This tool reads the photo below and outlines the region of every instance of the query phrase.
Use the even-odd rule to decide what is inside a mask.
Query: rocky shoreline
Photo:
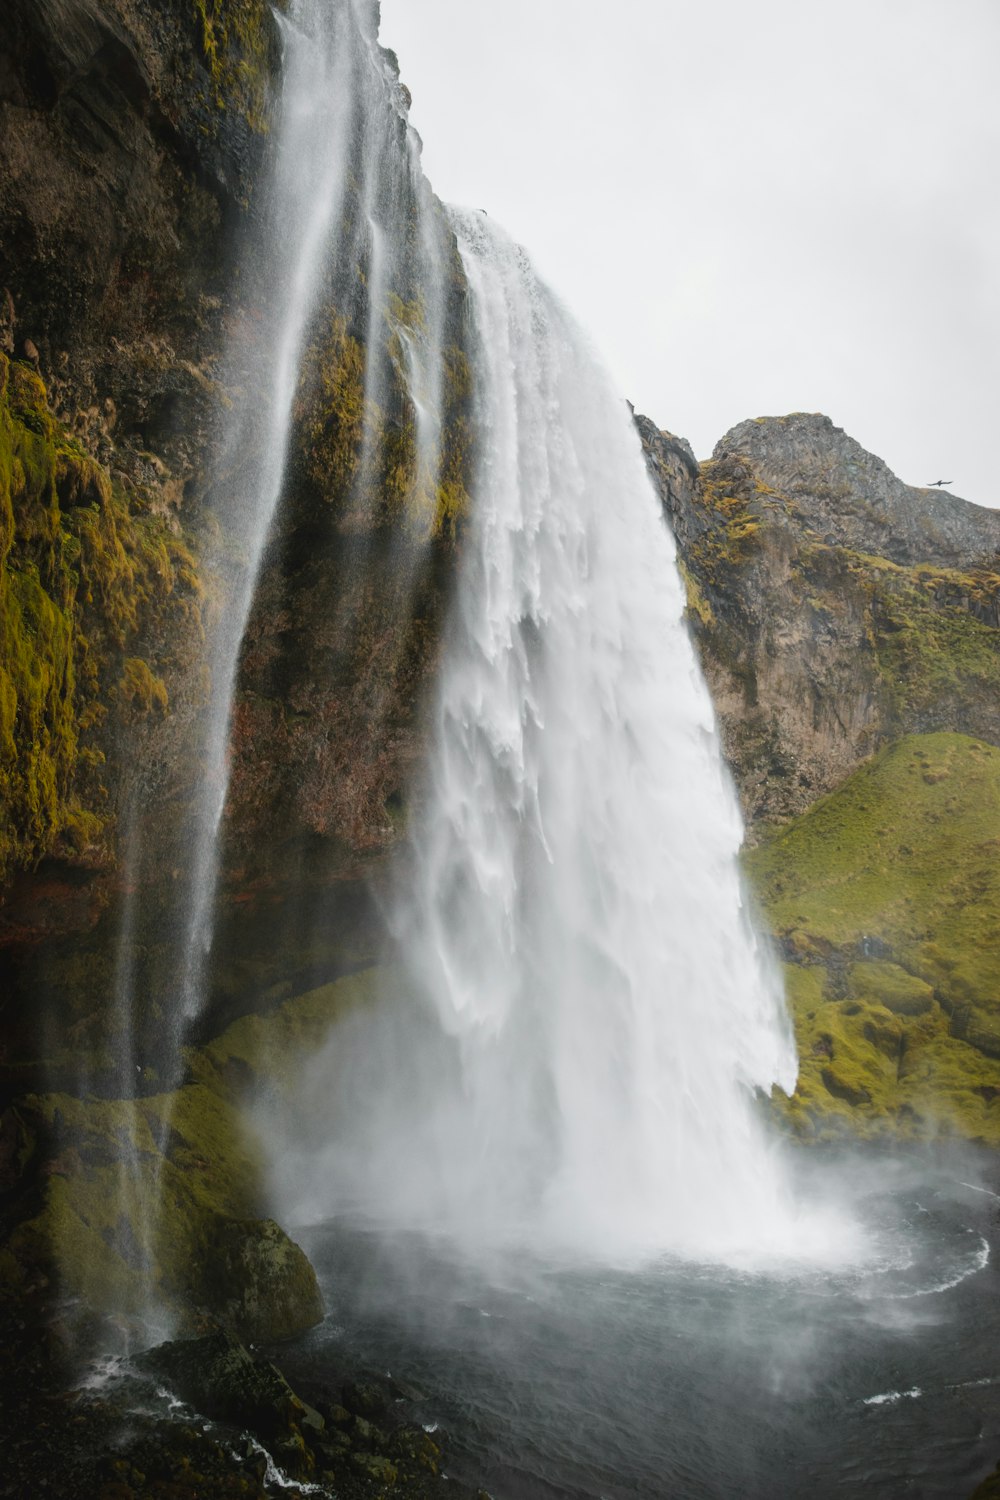
[[[53,1307],[47,1320],[30,1323],[8,1313],[0,1329],[7,1358],[0,1382],[1,1496],[19,1500],[30,1494],[61,1500],[194,1500],[208,1496],[273,1497],[336,1496],[338,1500],[370,1500],[389,1493],[424,1500],[447,1494],[457,1500],[484,1500],[485,1492],[468,1489],[445,1475],[447,1436],[421,1425],[421,1397],[376,1372],[358,1371],[340,1385],[297,1378],[294,1391],[280,1369],[281,1352],[250,1349],[220,1327],[195,1338],[163,1344],[130,1358],[124,1354],[82,1358],[78,1309]],[[97,1345],[126,1332],[106,1322],[85,1330]]]

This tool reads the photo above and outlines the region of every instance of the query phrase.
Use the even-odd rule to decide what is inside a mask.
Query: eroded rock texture
[[[688,591],[690,620],[718,713],[725,749],[750,824],[799,813],[885,743],[906,733],[953,730],[1000,744],[1000,516],[950,495],[908,487],[824,416],[799,414],[740,423],[717,444],[712,459],[696,469],[683,445],[640,417],[640,433],[674,528]]]

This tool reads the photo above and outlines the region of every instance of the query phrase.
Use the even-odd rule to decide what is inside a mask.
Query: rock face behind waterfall
[[[115,899],[130,799],[163,808],[156,862],[167,880],[180,859],[169,810],[190,800],[196,772],[189,749],[190,726],[203,700],[203,615],[211,607],[198,566],[200,510],[224,397],[216,366],[228,320],[248,317],[236,278],[238,242],[251,222],[253,191],[267,148],[267,122],[280,48],[271,10],[263,0],[200,8],[182,0],[159,3],[12,0],[5,9],[0,88],[0,341],[5,352],[0,444],[0,598],[15,657],[0,697],[21,706],[13,734],[0,733],[0,809],[14,836],[0,834],[0,945],[7,1039],[40,994],[74,996],[56,1029],[78,1026],[105,1006],[113,972],[108,937],[85,956],[77,949]],[[29,641],[33,660],[17,665],[17,640]]]
[[[236,1123],[243,1091],[273,1082],[280,1031],[284,1090],[294,1091],[299,1056],[321,1043],[332,1015],[369,1006],[372,983],[337,977],[372,960],[379,927],[371,890],[406,825],[408,787],[426,741],[421,713],[465,526],[474,443],[464,274],[453,255],[440,294],[442,461],[434,486],[416,485],[419,416],[404,379],[408,342],[421,335],[427,294],[415,273],[416,203],[402,191],[396,206],[398,277],[373,309],[363,254],[328,272],[310,328],[295,401],[288,478],[246,636],[236,692],[212,1002],[179,1097],[163,1104],[157,1053],[170,1003],[171,898],[188,854],[183,834],[200,773],[191,745],[207,696],[204,640],[218,605],[204,566],[221,432],[233,400],[255,396],[223,351],[252,345],[263,320],[242,253],[258,226],[280,65],[278,28],[268,0],[6,0],[0,76],[0,1247],[2,1288],[44,1304],[61,1258],[73,1272],[62,1290],[121,1305],[146,1269],[133,1224],[113,1211],[115,1182],[140,1159],[174,1192],[176,1239],[160,1272],[176,1301],[223,1314],[249,1337],[303,1327],[319,1310],[310,1268],[267,1217],[258,1162]],[[941,1111],[957,1134],[1000,1141],[1000,975],[991,968],[1000,916],[992,816],[1000,725],[1000,520],[953,497],[907,487],[824,417],[800,416],[741,423],[701,466],[684,442],[638,422],[678,543],[692,626],[754,842],[749,868],[786,959],[804,1068],[792,1122],[806,1135],[837,1127],[929,1131]],[[138,1115],[122,1111],[113,1005],[123,907],[134,883],[146,885],[134,944],[140,972]],[[397,164],[406,139],[406,94],[383,53]],[[882,895],[856,908],[839,897],[874,860]],[[139,874],[129,849],[130,810],[144,808]],[[344,215],[360,246],[366,207],[354,193]],[[374,354],[383,374],[374,386],[363,373]],[[209,1264],[191,1250],[222,1245]]]
[[[81,1047],[98,1041],[113,979],[131,809],[141,808],[142,861],[126,877],[145,883],[140,983],[147,989],[151,1049],[172,996],[163,958],[178,920],[169,908],[188,854],[185,812],[193,806],[199,773],[192,732],[207,698],[203,643],[216,603],[202,565],[218,486],[238,484],[240,453],[216,470],[227,410],[255,394],[229,349],[251,349],[262,318],[244,260],[258,220],[281,54],[274,15],[265,0],[12,4],[0,73],[0,341],[6,352],[0,389],[0,534],[0,602],[12,611],[14,662],[0,682],[0,953],[8,1059],[29,1060],[37,996],[45,995],[52,1030],[73,1036],[70,1077]],[[444,293],[443,455],[436,488],[412,503],[417,421],[402,378],[408,325],[418,327],[426,298],[407,245],[417,235],[415,202],[396,202],[400,243],[385,311],[369,308],[363,250],[330,270],[309,335],[296,404],[289,477],[247,638],[234,712],[232,773],[214,990],[222,1014],[289,977],[314,982],[371,957],[376,940],[366,865],[397,839],[410,768],[420,752],[417,707],[434,658],[454,543],[467,505],[469,375],[461,346],[463,281],[456,257]],[[354,193],[344,208],[350,235],[362,246],[365,208]],[[384,372],[376,388],[365,376],[373,327]],[[406,121],[400,113],[394,155],[405,164]],[[42,592],[26,601],[29,574]]]
[[[320,1306],[312,1270],[266,1214],[259,1162],[241,1135],[237,1112],[249,1069],[159,1094],[176,985],[177,902],[199,776],[196,730],[207,699],[205,640],[218,604],[204,561],[216,532],[216,487],[238,488],[240,453],[218,464],[228,410],[255,397],[249,354],[264,320],[247,260],[261,220],[281,62],[279,30],[269,0],[10,0],[0,63],[0,1005],[0,1205],[4,1286],[45,1301],[56,1281],[100,1306],[136,1307],[139,1283],[154,1271],[168,1300],[216,1312],[254,1338],[290,1332],[315,1319]],[[409,769],[419,751],[419,701],[435,656],[451,554],[465,513],[469,382],[461,347],[463,282],[457,260],[446,270],[442,460],[434,489],[414,485],[418,421],[402,375],[428,297],[414,269],[415,205],[399,201],[399,249],[383,307],[369,308],[364,251],[331,268],[311,327],[295,404],[289,473],[247,640],[234,708],[232,780],[221,875],[221,916],[204,1039],[234,1015],[371,959],[377,939],[368,868],[399,836]],[[175,1193],[171,1246],[151,1271],[134,1223],[119,1213],[116,1185],[135,1165]],[[375,61],[398,126],[388,176],[404,161],[406,96],[385,53]],[[124,962],[135,967],[135,1037],[124,1038],[116,1000]],[[361,247],[366,207],[353,192],[344,214]],[[364,380],[373,327],[384,369],[377,388]],[[118,1108],[123,1055],[140,1059],[124,1086],[140,1103]],[[136,911],[126,961],[119,943],[128,910]]]
[[[1000,738],[1000,516],[947,494],[907,486],[824,416],[799,415],[741,423],[720,441],[710,461],[698,466],[684,443],[638,419],[647,456],[677,536],[691,625],[714,698],[728,758],[751,829],[747,872],[780,946],[799,1044],[800,1084],[787,1114],[800,1134],[949,1135],[1000,1142],[1000,879],[997,874]]]

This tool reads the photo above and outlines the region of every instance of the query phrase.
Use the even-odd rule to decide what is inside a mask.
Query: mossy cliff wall
[[[377,889],[389,852],[405,826],[413,772],[422,754],[424,716],[469,499],[474,450],[466,282],[453,233],[419,172],[393,56],[386,52],[380,125],[389,140],[378,168],[378,206],[369,202],[371,161],[356,159],[348,175],[336,256],[327,260],[300,368],[285,486],[244,640],[232,729],[232,772],[224,832],[222,900],[214,981],[218,1014],[232,1014],[253,990],[314,985],[371,958],[380,943]],[[371,221],[389,203],[376,265]],[[417,392],[439,420],[427,425],[417,406]]]
[[[175,994],[178,883],[198,778],[197,727],[207,693],[204,641],[216,602],[202,562],[219,515],[240,493],[242,453],[220,471],[221,436],[235,405],[262,400],[268,363],[255,359],[264,318],[252,265],[280,61],[275,17],[261,0],[10,0],[0,83],[0,709],[0,1024],[0,1156],[5,1218],[125,1249],[126,1283],[138,1254],[125,1227],[102,1220],[106,1181],[137,1153],[156,1156],[186,1205],[185,1251],[164,1251],[167,1280],[197,1296],[183,1262],[214,1213],[233,1224],[260,1212],[252,1158],[215,1116],[234,1109],[234,1092],[171,1100],[192,1136],[149,1146],[159,1091],[156,1046]],[[792,1114],[797,1129],[823,1133],[823,1110],[894,1127],[934,1117],[909,1065],[921,1054],[963,1133],[994,1138],[992,976],[965,959],[966,928],[931,899],[929,870],[948,858],[985,914],[993,901],[980,841],[940,842],[975,792],[999,735],[997,519],[949,498],[909,490],[823,418],[795,417],[737,427],[702,467],[684,444],[639,421],[678,539],[693,625],[758,853],[749,866],[788,961],[807,1070]],[[448,234],[439,292],[421,272],[422,184],[400,173],[391,273],[375,305],[356,175],[343,209],[346,256],[329,269],[306,340],[285,487],[245,641],[237,686],[212,998],[202,1042],[243,1012],[268,1008],[371,959],[379,931],[373,888],[404,822],[475,459],[464,275]],[[848,802],[843,883],[853,891],[873,847],[886,868],[922,850],[912,885],[853,923],[842,919],[843,891],[819,880],[842,813],[816,810],[800,835],[790,823],[886,746],[877,796],[895,809],[884,836]],[[442,332],[442,443],[432,472],[422,455],[406,354],[433,314]],[[124,1122],[116,1111],[119,941],[125,909],[135,916],[126,958],[139,999],[140,1065]],[[892,801],[924,736],[953,738],[927,746],[927,796]],[[180,1193],[200,1129],[222,1145],[195,1193]],[[397,109],[395,157],[406,153],[405,91],[387,75]],[[232,368],[261,372],[237,390]],[[81,1115],[80,1097],[106,1095]]]
[[[207,1284],[207,1243],[233,1243],[229,1280],[257,1298],[268,1275],[289,1292],[285,1330],[315,1307],[315,1290],[278,1230],[264,1226],[256,1156],[236,1125],[240,1079],[206,1091],[189,1078],[165,1095],[162,1051],[176,1007],[178,948],[208,680],[206,647],[219,597],[208,560],[225,551],[224,518],[238,514],[249,451],[224,448],[237,410],[251,444],[270,374],[260,332],[270,324],[256,265],[280,65],[279,32],[267,0],[11,0],[0,80],[0,830],[0,1223],[15,1253],[3,1274],[21,1290],[45,1291],[60,1264],[67,1291],[136,1308],[153,1280],[168,1298],[242,1317],[230,1286]],[[433,666],[468,498],[472,445],[464,279],[452,236],[414,166],[402,90],[386,58],[399,182],[390,273],[374,301],[358,175],[351,176],[341,236],[351,252],[329,265],[311,326],[295,405],[289,471],[246,640],[237,686],[212,993],[202,1039],[236,1015],[370,960],[379,932],[371,881],[406,821],[405,794],[421,740],[420,706]],[[421,446],[407,350],[423,335],[433,307],[442,331],[442,438],[433,463]],[[175,1209],[145,1244],[138,1228],[151,1205],[121,1199],[121,1183],[156,1180]],[[430,213],[445,254],[440,288],[425,284],[420,215]],[[141,1060],[124,1078],[123,1056]]]
[[[801,1077],[795,1097],[781,1112],[798,1134],[808,1138],[854,1134],[925,1139],[950,1136],[1000,1144],[1000,748],[966,736],[937,733],[905,737],[883,750],[802,816],[766,836],[747,856],[747,873],[778,942],[799,1044]]]
[[[747,875],[783,958],[801,1058],[800,1088],[781,1116],[803,1137],[947,1135],[1000,1144],[1000,1015],[997,1011],[1000,893],[995,876],[1000,789],[1000,516],[946,494],[907,487],[823,416],[800,415],[742,423],[719,442],[711,461],[698,466],[686,444],[638,419],[647,456],[677,538],[690,624],[714,698],[726,755],[749,823]]]
[[[200,593],[194,563],[176,520],[158,511],[134,485],[126,489],[50,414],[45,386],[33,368],[0,354],[0,609],[5,647],[0,671],[0,885],[46,858],[73,866],[106,864],[114,858],[114,818],[128,753],[137,751],[137,721],[167,714],[170,704],[163,676],[176,665],[178,653],[200,641]]]
[[[62,1032],[91,1015],[95,1039],[112,981],[126,843],[132,839],[128,878],[150,888],[139,903],[138,977],[154,1033],[171,1001],[170,952],[197,777],[196,724],[207,694],[201,629],[211,630],[212,589],[202,565],[218,514],[239,498],[245,450],[222,473],[217,461],[234,408],[262,403],[269,370],[256,345],[267,320],[254,259],[281,62],[277,26],[266,0],[14,0],[0,84],[0,332],[22,388],[34,380],[53,464],[69,454],[101,484],[100,525],[86,530],[87,504],[64,505],[59,525],[103,542],[110,527],[132,561],[111,581],[111,551],[73,562],[59,539],[54,568],[76,568],[78,615],[86,594],[134,617],[127,625],[77,621],[75,696],[51,694],[37,771],[28,769],[29,699],[22,691],[8,851],[0,862],[0,957],[11,1001],[25,1010],[31,996],[56,995]],[[444,291],[443,440],[439,473],[416,474],[416,412],[405,381],[405,340],[420,332],[430,299],[417,254],[419,177],[408,179],[404,90],[398,85],[394,171],[403,182],[391,274],[373,309],[357,172],[351,179],[341,239],[351,252],[327,270],[300,380],[288,480],[248,635],[236,706],[215,993],[227,1012],[288,974],[313,981],[370,956],[377,937],[368,866],[399,836],[409,769],[419,751],[418,705],[434,659],[448,580],[468,495],[470,374],[463,350],[464,282],[452,239]],[[155,531],[160,583],[138,575]],[[28,554],[20,540],[9,564],[23,594]],[[65,616],[70,597],[52,573],[54,606]],[[147,723],[141,744],[123,728],[142,713]],[[18,524],[26,534],[30,505],[17,493]]]
[[[131,807],[147,805],[148,866],[168,881],[177,865],[176,810],[190,801],[195,776],[190,735],[207,690],[202,669],[205,590],[198,561],[209,462],[226,400],[216,376],[229,325],[242,316],[239,244],[253,225],[253,194],[269,149],[267,118],[280,56],[273,14],[265,0],[199,6],[192,0],[13,0],[6,6],[0,77],[0,335],[7,391],[2,422],[4,681],[13,727],[5,738],[2,800],[9,819],[0,861],[0,956],[6,1051],[23,1055],[29,1043],[13,1020],[49,1013],[56,1035],[107,1010],[122,863]],[[89,953],[76,948],[87,932],[95,934]]]

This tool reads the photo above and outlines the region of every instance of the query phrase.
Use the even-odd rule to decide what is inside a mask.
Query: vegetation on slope
[[[151,632],[167,638],[180,623],[197,625],[199,586],[191,553],[165,517],[151,513],[138,493],[127,494],[49,413],[44,385],[33,368],[0,355],[0,620],[4,649],[0,667],[0,884],[18,867],[29,867],[45,855],[101,857],[112,820],[112,796],[105,771],[111,723],[126,724],[167,709],[167,690],[157,670],[144,653]]]
[[[263,1155],[242,1110],[249,1095],[276,1108],[293,1107],[304,1062],[324,1043],[334,1019],[371,1002],[374,976],[370,970],[294,997],[266,1015],[244,1016],[204,1048],[187,1053],[189,1077],[177,1091],[118,1101],[58,1093],[26,1095],[0,1117],[0,1184],[13,1194],[14,1224],[0,1254],[0,1299],[42,1291],[54,1280],[63,1295],[81,1298],[88,1307],[138,1315],[159,1302],[195,1326],[202,1312],[221,1319],[241,1337],[264,1341],[287,1337],[316,1321],[322,1311],[314,1274],[303,1254],[265,1213]]]
[[[938,733],[901,739],[858,770],[842,786],[747,854],[747,875],[781,948],[800,1052],[800,1085],[784,1112],[801,1135],[825,1137],[845,1129],[872,1136],[887,1131],[923,1138],[938,1132],[1000,1144],[1000,749],[962,735]]]
[[[266,1213],[264,1174],[259,1144],[242,1116],[246,1093],[293,1098],[305,1057],[321,1044],[335,1015],[368,999],[370,978],[360,975],[300,996],[270,1015],[243,1018],[205,1049],[188,1053],[189,1077],[176,1091],[118,1101],[61,1093],[24,1096],[0,1118],[4,1187],[12,1193],[13,1227],[0,1252],[0,1300],[43,1292],[51,1283],[88,1307],[139,1316],[156,1304],[171,1310],[190,1329],[204,1313],[221,1320],[241,1337],[264,1342],[288,1337],[316,1322],[323,1312],[316,1279],[306,1258]]]
[[[904,734],[949,730],[1000,743],[1000,578],[986,540],[979,558],[971,557],[981,526],[973,506],[953,519],[971,530],[960,548],[941,539],[917,492],[904,491],[876,515],[878,527],[864,509],[865,486],[878,478],[854,472],[863,458],[874,472],[885,468],[834,430],[814,432],[818,452],[827,454],[832,477],[826,485],[811,474],[790,495],[774,486],[788,480],[795,453],[782,447],[785,424],[774,419],[762,425],[773,435],[774,463],[756,466],[744,453],[725,451],[701,466],[698,480],[666,496],[680,540],[689,618],[719,713],[726,753],[752,826],[800,814],[876,750]]]
[[[242,112],[253,130],[264,132],[269,126],[271,84],[275,70],[278,43],[271,4],[266,0],[191,0],[199,28],[202,53],[212,80],[217,108]],[[287,0],[274,0],[280,9],[287,9]]]

